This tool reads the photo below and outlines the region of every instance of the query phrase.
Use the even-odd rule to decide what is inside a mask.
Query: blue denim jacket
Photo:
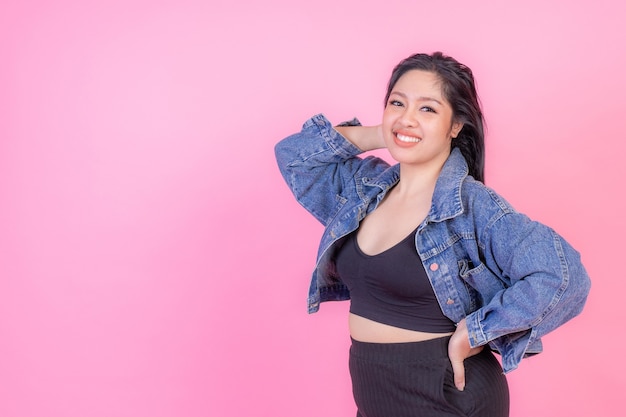
[[[590,288],[590,281],[577,252],[561,237],[551,229],[514,210],[505,200],[483,184],[469,176],[467,163],[459,150],[455,148],[444,165],[437,182],[433,196],[431,210],[417,230],[415,237],[416,250],[421,258],[443,313],[455,323],[466,317],[471,347],[487,344],[501,354],[504,372],[516,369],[522,358],[542,351],[541,337],[581,312]],[[299,202],[325,226],[309,291],[308,307],[310,313],[318,311],[320,302],[349,299],[349,292],[336,271],[334,260],[336,242],[358,228],[359,222],[379,204],[386,194],[399,180],[399,168],[375,157],[357,157],[363,152],[337,132],[322,114],[307,120],[301,132],[288,137],[276,145],[275,151],[280,171]]]

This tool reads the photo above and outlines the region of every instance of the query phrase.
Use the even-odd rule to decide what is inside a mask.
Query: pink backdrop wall
[[[626,12],[618,1],[526,1],[516,6],[500,1],[446,2],[318,0],[306,3],[281,0],[234,2],[117,0],[105,2],[62,0],[53,2],[23,1],[0,5],[0,415],[6,417],[352,416],[354,412],[347,369],[346,303],[325,304],[317,315],[306,315],[305,298],[321,227],[293,200],[274,166],[273,145],[313,114],[324,111],[335,122],[357,115],[366,123],[379,122],[385,84],[393,64],[413,52],[443,50],[474,68],[488,121],[487,182],[528,215],[553,226],[581,251],[594,285],[584,314],[545,339],[545,351],[510,374],[513,416],[612,416],[622,414],[625,366],[619,335],[626,319],[624,256],[624,203],[626,107]]]

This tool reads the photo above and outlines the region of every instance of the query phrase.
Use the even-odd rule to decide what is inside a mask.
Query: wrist
[[[336,126],[335,129],[345,138],[363,151],[366,151],[383,148],[384,144],[381,137],[379,126]]]

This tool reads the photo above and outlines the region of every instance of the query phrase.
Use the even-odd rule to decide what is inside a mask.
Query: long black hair
[[[437,75],[441,82],[442,93],[451,106],[453,113],[453,121],[463,123],[463,126],[457,137],[452,139],[452,147],[458,147],[469,165],[469,174],[479,181],[484,182],[484,160],[485,156],[484,141],[484,119],[475,85],[473,74],[470,68],[460,63],[452,57],[447,56],[440,52],[436,52],[431,55],[420,53],[410,56],[399,63],[394,69],[390,78],[385,99],[385,105],[387,104],[391,91],[401,76],[411,70],[421,70],[431,72]]]

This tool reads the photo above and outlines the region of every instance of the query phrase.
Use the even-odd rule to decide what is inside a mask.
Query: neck
[[[417,166],[405,164],[400,164],[400,179],[397,185],[397,193],[399,197],[412,198],[416,196],[432,195],[438,178],[442,168],[442,166]]]

